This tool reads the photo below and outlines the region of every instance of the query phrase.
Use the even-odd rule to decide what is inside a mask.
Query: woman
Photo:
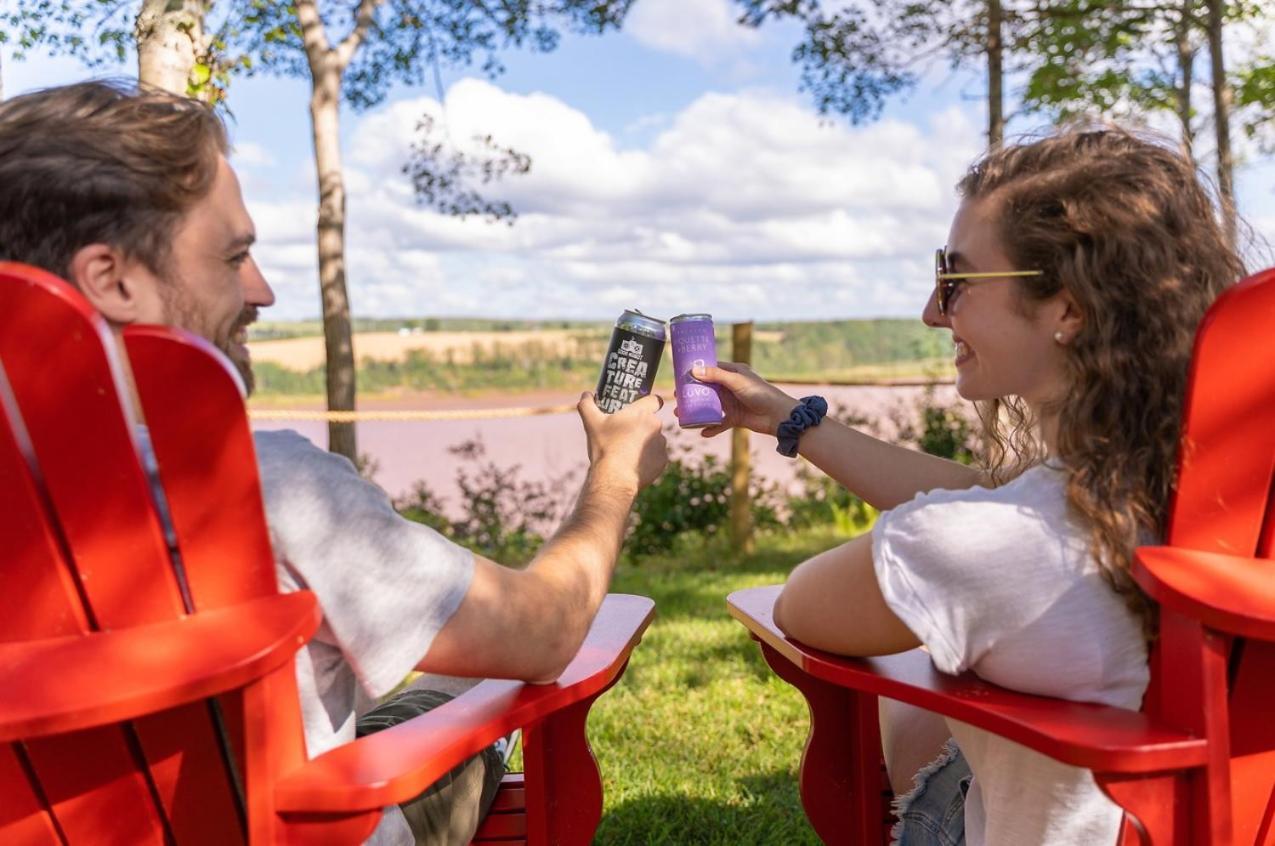
[[[800,454],[883,512],[871,533],[806,561],[793,571],[775,606],[775,620],[787,634],[812,646],[847,655],[886,654],[925,645],[938,669],[952,674],[971,669],[991,682],[1025,692],[1138,709],[1148,681],[1146,646],[1154,612],[1128,576],[1133,548],[1160,533],[1173,478],[1181,403],[1194,331],[1209,303],[1244,273],[1190,161],[1168,147],[1123,131],[1070,131],[989,153],[958,184],[962,201],[937,262],[936,285],[921,318],[952,333],[958,394],[977,403],[990,456],[981,470],[890,445],[827,419],[818,399],[796,400],[738,364],[695,373],[721,387],[727,419],[705,437],[738,425],[779,438],[781,451]],[[902,844],[1114,844],[1121,811],[1098,791],[1091,775],[974,728],[894,704],[883,708],[883,743],[896,792],[901,794],[896,836]]]

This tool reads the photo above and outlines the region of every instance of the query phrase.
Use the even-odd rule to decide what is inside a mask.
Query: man
[[[352,465],[290,432],[259,433],[256,442],[265,504],[282,588],[314,590],[325,613],[322,628],[296,661],[308,752],[312,757],[355,737],[357,719],[414,669],[453,676],[513,678],[542,683],[556,678],[576,652],[606,592],[635,495],[661,473],[668,459],[654,397],[607,416],[586,393],[578,404],[588,441],[590,467],[575,509],[528,567],[517,571],[492,563],[395,514],[385,493],[360,478]],[[210,110],[192,101],[119,83],[90,82],[28,94],[0,104],[0,258],[38,265],[69,280],[117,331],[134,322],[177,325],[209,340],[235,363],[249,389],[253,378],[245,342],[247,327],[275,298],[250,253],[256,235],[227,156],[225,127]],[[501,771],[476,759],[454,772],[444,791],[404,805],[411,832],[402,815],[387,813],[376,837],[383,842],[467,843],[492,796]],[[372,731],[420,709],[410,697],[383,707],[359,728]]]

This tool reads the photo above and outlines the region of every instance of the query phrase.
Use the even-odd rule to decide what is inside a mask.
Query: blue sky
[[[606,319],[631,306],[664,317],[683,311],[708,311],[723,319],[801,319],[916,315],[928,291],[932,250],[944,240],[955,202],[952,186],[980,150],[984,119],[980,78],[935,66],[914,94],[892,101],[879,122],[862,127],[816,116],[789,56],[799,34],[789,25],[754,31],[737,26],[730,0],[637,0],[624,31],[602,37],[570,36],[551,54],[507,53],[507,73],[490,81],[469,70],[442,69],[446,108],[440,111],[436,88],[396,89],[385,104],[364,114],[345,110],[343,133],[349,199],[348,278],[354,312],[364,316],[468,315]],[[305,81],[259,78],[234,81],[230,98],[236,166],[261,237],[256,254],[278,294],[275,319],[315,317],[319,309],[313,235],[315,196]],[[499,188],[521,213],[514,226],[445,218],[417,206],[400,171],[421,114],[439,116],[460,143],[480,131],[533,156],[532,172]],[[1263,236],[1275,242],[1275,166],[1252,151],[1239,177],[1241,208]],[[33,56],[18,63],[5,53],[5,94],[89,76],[74,62]],[[1039,118],[1012,123],[1011,131],[1038,128]]]

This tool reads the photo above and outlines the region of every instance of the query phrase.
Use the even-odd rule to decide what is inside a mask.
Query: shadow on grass
[[[671,795],[646,796],[623,801],[606,812],[594,842],[600,846],[629,846],[663,844],[670,846],[797,846],[817,846],[820,842],[806,821],[800,805],[795,774],[789,771],[775,771],[770,773],[741,775],[736,781],[738,795],[726,801]]]

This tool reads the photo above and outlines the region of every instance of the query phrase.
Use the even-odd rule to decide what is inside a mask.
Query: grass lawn
[[[807,709],[799,693],[772,674],[742,626],[729,617],[724,599],[734,589],[780,582],[796,563],[845,539],[823,530],[758,537],[757,552],[736,561],[723,547],[701,545],[681,555],[623,564],[617,573],[612,591],[646,595],[656,599],[657,615],[619,684],[599,700],[592,710],[588,733],[604,775],[605,810],[596,844],[782,844],[786,846],[820,843],[804,819],[797,792],[796,769],[808,727]]]

